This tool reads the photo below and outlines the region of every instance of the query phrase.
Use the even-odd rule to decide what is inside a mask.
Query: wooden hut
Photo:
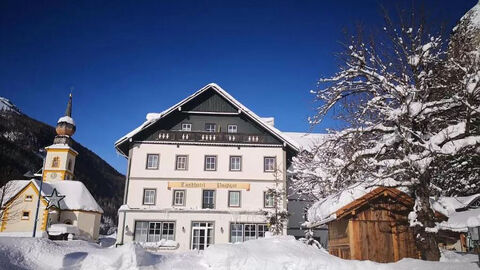
[[[419,258],[419,253],[416,248],[414,236],[408,222],[408,215],[412,208],[414,203],[413,199],[406,194],[394,188],[379,187],[335,211],[325,223],[328,225],[329,245],[329,250],[330,254],[346,259],[369,260],[380,262],[394,262],[406,257],[411,258]]]

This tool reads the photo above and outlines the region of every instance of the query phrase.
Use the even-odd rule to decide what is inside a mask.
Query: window
[[[237,125],[228,125],[227,128],[227,132],[230,133],[237,133]]]
[[[213,244],[213,236],[214,226],[213,222],[193,222],[192,225],[192,230],[191,237],[192,235],[191,244],[191,249],[202,250],[206,249],[206,248],[212,244]]]
[[[264,192],[264,208],[273,208],[274,206],[274,197],[272,193],[268,191],[266,192]]]
[[[268,230],[268,226],[265,224],[259,224],[257,225],[258,231],[257,237],[259,238],[264,237],[265,237],[265,234]]]
[[[175,169],[178,170],[187,170],[188,168],[188,156],[186,155],[177,155],[176,158],[176,162]]]
[[[240,156],[230,156],[230,171],[241,171],[241,165],[242,157]]]
[[[254,224],[245,224],[244,227],[244,241],[250,240],[252,239],[256,239],[256,225]]]
[[[260,238],[265,237],[265,232],[269,230],[266,224],[249,224],[231,223],[230,228],[230,241],[231,243],[247,241],[248,240]]]
[[[216,169],[216,156],[205,156],[205,171],[215,171]]]
[[[243,242],[243,224],[231,224],[230,242],[233,243],[239,242]]]
[[[33,196],[31,195],[26,195],[25,197],[25,201],[33,201]]]
[[[71,172],[72,168],[72,162],[69,158],[68,163],[67,167],[69,171],[70,170]]]
[[[276,168],[276,157],[264,157],[264,171],[267,172],[274,172]]]
[[[143,204],[146,205],[153,205],[155,204],[156,190],[154,189],[144,189],[143,200]]]
[[[240,200],[241,192],[239,191],[229,191],[229,195],[228,204],[229,207],[240,207]]]
[[[203,190],[202,207],[204,209],[214,209],[215,207],[215,191],[213,190]]]
[[[168,240],[175,240],[175,222],[145,221],[135,221],[135,227],[134,240],[137,242],[158,242],[163,239]]]
[[[52,163],[51,167],[56,168],[60,167],[59,166],[59,164],[60,160],[59,157],[55,157],[52,159]]]
[[[23,210],[21,219],[24,220],[28,220],[29,218],[29,216],[30,212],[28,211],[24,211]]]
[[[176,206],[184,206],[185,204],[185,190],[174,190],[173,193],[173,205]]]
[[[182,123],[181,128],[182,131],[191,131],[192,127],[192,124],[190,123]]]
[[[147,154],[147,164],[146,168],[149,169],[158,169],[159,161],[159,155],[157,154]]]
[[[208,132],[216,132],[216,124],[212,123],[206,123],[205,126],[205,131]]]
[[[175,224],[172,222],[163,222],[162,233],[162,239],[170,240],[174,240],[174,230]]]

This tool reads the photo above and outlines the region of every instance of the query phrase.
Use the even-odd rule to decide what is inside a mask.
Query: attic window
[[[31,201],[33,200],[33,196],[31,195],[26,195],[25,197],[25,201],[28,201],[26,202]]]
[[[205,126],[205,130],[206,132],[210,132],[212,133],[216,132],[216,124],[212,123],[206,123]]]
[[[192,124],[190,123],[182,123],[181,128],[182,131],[191,131],[192,129]]]
[[[30,212],[28,211],[24,211],[23,210],[21,219],[24,220],[28,220],[29,218],[29,216]]]
[[[228,133],[237,133],[237,125],[228,125]]]

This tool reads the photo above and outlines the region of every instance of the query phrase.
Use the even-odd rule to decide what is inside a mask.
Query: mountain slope
[[[26,115],[21,113],[14,105],[4,98],[0,98],[0,102],[6,100],[5,105],[0,111],[0,185],[4,184],[8,181],[14,179],[27,179],[23,175],[27,172],[37,172],[42,166],[42,159],[38,149],[51,145],[56,134],[54,127],[48,125],[31,118]],[[122,201],[124,182],[124,176],[117,171],[106,162],[94,153],[80,144],[74,141],[72,146],[79,154],[76,161],[75,170],[75,178],[83,182],[104,210],[104,223],[116,223],[117,210]]]

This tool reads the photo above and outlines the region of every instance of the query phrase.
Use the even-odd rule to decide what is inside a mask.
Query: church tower
[[[74,169],[76,157],[79,154],[71,147],[72,143],[71,137],[75,132],[76,128],[75,123],[72,117],[72,96],[70,93],[69,100],[65,113],[66,114],[57,121],[56,132],[57,134],[54,139],[53,145],[49,146],[45,148],[47,152],[45,160],[43,177],[43,181],[48,182],[52,182],[64,180],[70,180],[74,179]]]

